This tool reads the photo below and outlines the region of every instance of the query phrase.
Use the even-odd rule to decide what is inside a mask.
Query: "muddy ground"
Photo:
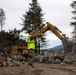
[[[48,56],[42,55],[44,56],[40,56],[40,55],[34,58],[36,59],[34,65],[34,67],[29,66],[27,62],[27,60],[23,59],[24,58],[19,55],[18,57],[12,58],[12,55],[10,59],[10,55],[3,49],[0,49],[0,75],[76,75],[76,54],[75,54],[70,53],[69,55],[69,53],[65,55],[63,52],[61,54],[60,52],[56,53],[51,53],[53,54],[49,53]],[[63,60],[63,61],[60,60],[64,59]],[[38,59],[40,60],[37,60]]]
[[[4,65],[4,67],[0,67],[0,75],[76,75],[76,66],[72,65],[68,65],[58,64],[52,64],[38,63],[34,63],[34,68],[26,64],[28,63],[26,61],[25,63],[20,65],[21,66],[16,66],[8,67],[10,66],[5,67]]]

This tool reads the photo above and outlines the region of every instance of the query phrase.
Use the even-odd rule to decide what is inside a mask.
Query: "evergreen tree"
[[[30,27],[33,31],[34,30],[38,29],[44,25],[43,22],[44,22],[43,15],[45,14],[42,14],[42,10],[37,1],[38,0],[32,0],[32,3],[29,3],[30,6],[28,12],[27,10],[26,14],[23,15],[23,18],[21,18],[23,22],[22,26],[23,24],[23,29],[21,29],[27,31]]]
[[[23,22],[21,25],[24,27],[21,29],[27,31],[29,28],[33,30],[33,31],[37,29],[39,29],[44,26],[44,23],[43,22],[45,21],[43,17],[44,14],[42,12],[41,6],[40,8],[38,1],[37,3],[38,0],[32,0],[32,3],[29,3],[30,6],[28,11],[25,12],[27,13],[23,15],[23,18],[21,18]],[[39,45],[41,40],[40,40],[36,38],[39,42],[38,42],[36,46],[38,45],[39,46],[38,49],[40,46]],[[43,39],[44,39],[44,37],[40,37]],[[37,49],[37,47],[35,48]]]
[[[26,41],[21,39],[19,39],[19,36],[20,30],[17,30],[16,28],[13,30],[9,30],[9,32],[5,32],[5,31],[0,32],[0,47],[10,47],[16,45],[23,45],[21,46],[25,45],[23,46],[27,45]],[[2,34],[2,38],[1,36]]]
[[[76,1],[73,1],[70,5],[74,10],[71,12],[75,15],[71,18],[75,21],[71,22],[71,26],[73,26],[74,27],[73,32],[73,36],[74,44],[73,51],[75,51],[76,52],[75,48],[76,50]]]
[[[0,22],[1,32],[3,27],[3,26],[5,23],[5,19],[6,19],[4,10],[1,8],[0,9]]]

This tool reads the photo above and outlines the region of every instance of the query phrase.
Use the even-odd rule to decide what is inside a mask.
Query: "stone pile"
[[[39,55],[35,56],[35,62],[43,63],[54,64],[74,64],[75,66],[76,62],[76,54],[72,53],[68,53],[66,54],[62,52],[51,52],[47,55]]]
[[[36,64],[37,63],[41,63],[52,64],[69,64],[67,65],[72,64],[76,65],[76,54],[75,53],[71,53],[57,52],[50,52],[47,54],[43,54],[45,55],[38,54],[36,55],[34,60]],[[9,67],[14,66],[20,66],[20,65],[25,63],[26,61],[27,63],[27,59],[24,57],[20,55],[15,56],[14,54],[13,59],[11,56],[13,55],[11,55],[7,52],[9,51],[4,48],[0,48],[0,67],[5,66],[11,66]]]

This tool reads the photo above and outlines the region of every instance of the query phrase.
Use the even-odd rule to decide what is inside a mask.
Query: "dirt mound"
[[[7,60],[10,56],[9,51],[8,53],[8,48],[6,48],[0,47],[0,66],[3,66]]]

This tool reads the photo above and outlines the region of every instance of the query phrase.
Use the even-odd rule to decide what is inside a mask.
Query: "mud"
[[[56,64],[46,64],[38,63],[34,63],[34,68],[30,67],[32,66],[27,65],[27,62],[24,62],[26,63],[19,66],[7,67],[0,67],[0,75],[76,75],[76,66],[72,65],[74,66],[70,65],[72,66],[68,65]]]

